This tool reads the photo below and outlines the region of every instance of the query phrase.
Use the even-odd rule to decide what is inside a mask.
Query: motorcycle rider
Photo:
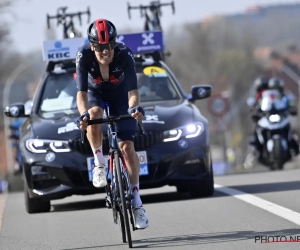
[[[282,99],[285,103],[287,108],[290,115],[295,116],[297,115],[297,108],[294,102],[294,100],[284,93],[284,86],[285,84],[283,80],[277,77],[274,77],[269,80],[268,87],[269,89],[273,89],[277,90],[281,93],[282,97]],[[299,148],[298,137],[295,133],[291,132],[294,133],[290,136],[288,136],[288,140],[290,148],[294,150],[295,155],[298,155],[299,153]],[[288,129],[289,129],[293,130],[289,127]]]
[[[278,90],[281,95],[281,99],[286,103],[288,110],[291,115],[297,115],[297,109],[294,104],[293,99],[284,94],[284,82],[281,78],[275,77],[269,78],[265,76],[259,76],[254,80],[254,85],[256,92],[256,101],[251,110],[253,114],[251,115],[252,121],[253,119],[256,124],[263,114],[260,108],[261,104],[261,98],[264,91],[273,89]],[[299,155],[299,146],[297,136],[295,135],[288,137],[289,145],[294,151],[295,155]],[[256,129],[255,127],[252,140],[250,140],[250,145],[254,146],[257,150],[259,157],[261,156],[260,152],[262,151],[262,146],[259,141],[256,133]]]
[[[288,108],[290,114],[294,116],[297,115],[297,108],[295,104],[294,99],[285,94],[284,90],[284,86],[285,84],[283,80],[277,77],[274,77],[270,79],[268,83],[268,89],[274,89],[279,91],[282,96],[282,99],[286,104]]]

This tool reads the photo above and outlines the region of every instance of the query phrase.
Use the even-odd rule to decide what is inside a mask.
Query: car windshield
[[[76,83],[72,73],[64,73],[66,74],[50,75],[46,80],[45,86],[41,100],[41,106],[40,104],[39,114],[44,118],[59,118],[68,114],[74,114],[78,115],[78,112],[76,102],[76,96],[77,92]]]
[[[177,91],[174,85],[166,71],[160,67],[154,66],[147,66],[140,69],[137,68],[137,74],[138,86],[141,102],[163,101],[164,100],[176,100],[180,99]]]
[[[47,78],[40,105],[39,114],[44,118],[50,118],[50,119],[62,117],[66,115],[74,114],[78,115],[78,112],[76,102],[76,95],[77,93],[76,82],[74,78],[74,73],[66,73],[64,74],[52,75]],[[168,100],[176,100],[180,99],[177,91],[174,85],[166,71],[160,67],[148,66],[137,70],[138,87],[140,95],[140,102],[148,102]]]

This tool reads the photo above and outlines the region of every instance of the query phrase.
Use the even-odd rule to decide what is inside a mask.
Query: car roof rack
[[[54,68],[59,68],[62,70],[74,69],[76,67],[76,63],[74,59],[72,60],[52,61],[48,61],[46,69],[46,73],[47,71],[49,73],[54,71],[56,69]],[[163,61],[162,58],[161,53],[157,51],[149,53],[134,54],[135,62],[137,63],[152,62],[157,63],[161,61]]]
[[[76,65],[75,60],[63,60],[61,61],[49,61],[46,68],[46,72],[53,72],[56,67],[61,68],[59,69],[66,70],[71,69],[76,67]]]
[[[52,72],[57,68],[61,69],[62,70],[74,69],[76,66],[76,64],[75,59],[69,59],[71,60],[52,61],[48,61],[46,69],[46,72],[50,73],[51,72]],[[153,51],[155,52],[146,53],[134,54],[135,62],[138,63],[143,63],[147,62],[152,63],[158,63],[163,60],[161,52],[157,51]],[[166,52],[165,55],[168,55]]]

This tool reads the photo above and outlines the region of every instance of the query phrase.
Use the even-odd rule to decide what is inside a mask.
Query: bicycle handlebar
[[[88,120],[88,125],[100,124],[116,122],[117,121],[123,120],[136,119],[129,115],[121,115],[119,116],[113,116],[105,118],[96,119],[90,120]],[[138,126],[141,134],[144,135],[145,133],[145,131],[143,125],[141,121],[138,121]],[[84,130],[82,130],[81,133],[81,140],[83,144],[84,142]]]

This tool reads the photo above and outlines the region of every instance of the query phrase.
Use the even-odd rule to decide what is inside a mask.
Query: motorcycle
[[[255,133],[257,145],[256,149],[259,153],[257,161],[273,170],[280,170],[284,168],[284,164],[292,159],[291,149],[288,142],[290,141],[292,134],[290,127],[289,112],[289,108],[286,101],[277,90],[265,90],[262,95],[259,107],[259,111],[257,115],[252,116],[252,118],[256,123]],[[247,102],[249,107],[253,103],[252,99],[248,98]]]

